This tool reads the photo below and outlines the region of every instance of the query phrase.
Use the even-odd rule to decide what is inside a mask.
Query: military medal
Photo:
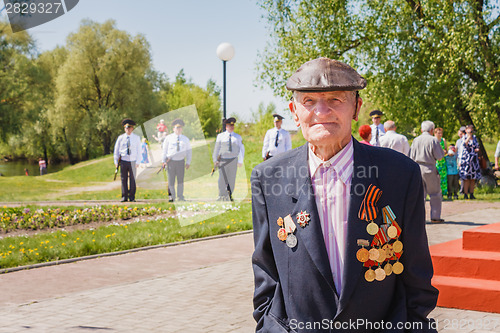
[[[296,229],[296,226],[292,219],[290,215],[287,215],[284,219],[284,227],[287,233],[289,233],[293,234]]]
[[[379,257],[375,260],[380,263],[381,263],[385,261],[387,257],[385,250],[381,249],[378,249],[379,253]]]
[[[368,240],[358,239],[357,242],[359,247],[361,244],[362,248],[357,251],[356,256],[356,257],[358,260],[359,261],[364,263],[364,262],[368,261],[369,257],[369,251],[363,246],[369,246],[369,244]]]
[[[397,261],[396,260],[396,264],[395,262],[393,266],[392,264],[392,270],[394,273],[395,274],[401,274],[403,272],[404,268],[403,264],[401,262]]]
[[[277,235],[280,241],[286,241],[287,237],[287,233],[285,229],[284,228],[280,228],[277,233]]]
[[[375,261],[379,258],[380,254],[379,250],[376,248],[371,248],[369,251],[369,259],[373,261]]]
[[[277,222],[278,226],[283,227],[283,222],[284,224],[283,219],[284,218],[279,217],[277,220]]]
[[[286,243],[288,247],[293,248],[297,245],[297,237],[295,235],[291,234],[289,234],[286,239]]]
[[[371,266],[365,273],[365,277],[366,281],[371,282],[375,280],[376,274],[371,268]]]
[[[384,266],[384,271],[387,276],[391,275],[393,271],[393,269],[392,264],[388,263]]]
[[[381,281],[385,279],[386,275],[385,271],[379,266],[374,272],[375,274],[375,278],[377,281]]]
[[[391,225],[387,230],[387,235],[392,239],[396,238],[397,236],[397,228],[395,226]]]
[[[301,211],[300,213],[297,213],[297,221],[302,228],[303,228],[309,223],[310,219],[310,215],[305,211]]]
[[[374,235],[379,231],[379,228],[377,224],[372,221],[367,225],[366,229],[368,233],[369,234],[373,236]]]
[[[403,243],[401,241],[397,240],[395,240],[397,241],[393,243],[392,246],[394,250],[394,252],[399,253],[403,250]]]
[[[394,252],[395,253],[391,244],[385,244],[382,248],[385,252],[386,253],[386,257],[390,259],[391,258],[394,256]]]

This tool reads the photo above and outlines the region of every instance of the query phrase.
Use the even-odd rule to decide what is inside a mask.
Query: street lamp
[[[217,48],[216,52],[218,57],[223,61],[223,122],[222,131],[225,131],[224,120],[225,122],[226,116],[226,62],[232,59],[234,55],[234,47],[229,43],[225,42],[220,44]]]

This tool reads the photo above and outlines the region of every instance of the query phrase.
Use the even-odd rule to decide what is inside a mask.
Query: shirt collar
[[[337,174],[344,184],[348,183],[352,177],[353,171],[353,141],[351,136],[349,143],[341,150],[335,155],[327,161],[322,160],[314,154],[311,148],[311,145],[309,145],[308,154],[308,161],[309,169],[311,177],[314,177],[319,168],[323,165],[328,169],[333,168]]]

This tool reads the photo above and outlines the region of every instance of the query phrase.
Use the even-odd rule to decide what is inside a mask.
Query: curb
[[[2,269],[0,269],[0,274],[10,273],[25,270],[33,269],[37,268],[54,266],[64,264],[87,260],[120,255],[124,254],[137,252],[150,250],[155,249],[168,247],[188,244],[198,242],[224,238],[247,234],[253,233],[253,230],[247,230],[243,231],[200,238],[171,243],[154,245],[108,253],[98,254],[80,257],[42,263],[35,264]]]

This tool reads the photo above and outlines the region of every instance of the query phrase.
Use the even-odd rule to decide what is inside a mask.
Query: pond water
[[[0,162],[0,173],[4,176],[21,176],[25,175],[24,169],[27,168],[29,172],[29,176],[39,176],[40,172],[38,164],[31,164],[24,160],[19,160],[21,161]],[[47,172],[50,173],[56,172],[71,164],[67,162],[65,163],[49,164],[47,167]]]

